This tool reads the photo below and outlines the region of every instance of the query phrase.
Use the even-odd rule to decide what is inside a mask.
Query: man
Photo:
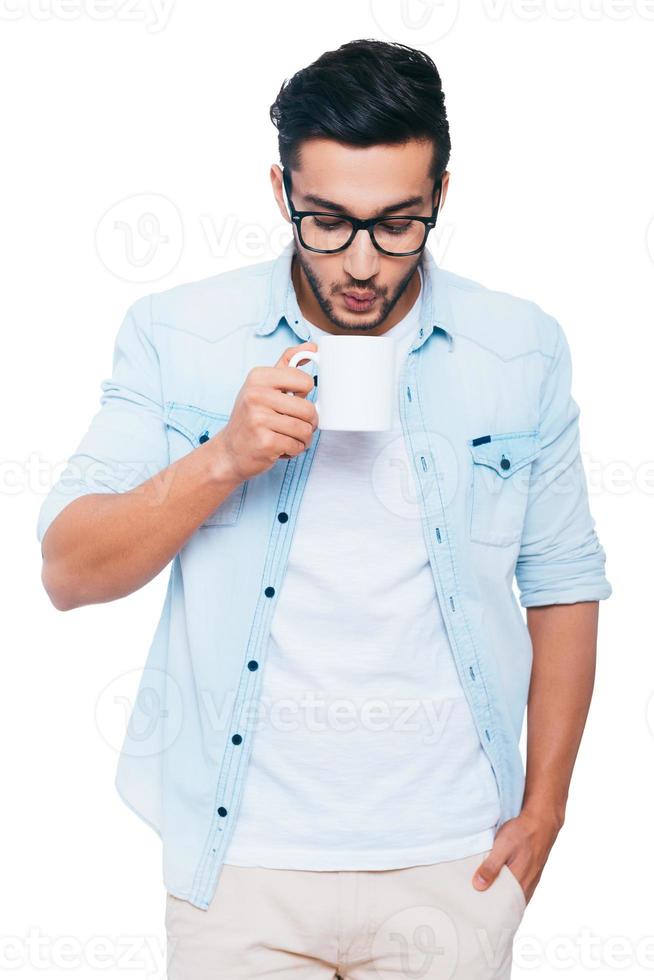
[[[533,304],[440,269],[424,245],[448,193],[450,141],[440,77],[428,55],[400,45],[357,40],[325,54],[284,84],[270,112],[278,131],[281,163],[270,168],[273,194],[294,238],[279,258],[146,296],[132,304],[117,336],[112,378],[102,383],[101,409],[38,515],[45,589],[59,610],[115,599],[142,587],[172,560],[168,590],[119,761],[116,786],[125,800],[162,837],[170,978],[319,977],[358,980],[381,976],[484,978],[510,976],[511,942],[564,819],[569,784],[592,692],[599,602],[612,593],[588,504],[567,340],[558,322]],[[320,431],[311,369],[287,366],[294,352],[316,350],[325,334],[393,337],[398,347],[394,426],[384,432]],[[528,698],[526,777],[518,744]],[[514,576],[527,623],[511,589]]]

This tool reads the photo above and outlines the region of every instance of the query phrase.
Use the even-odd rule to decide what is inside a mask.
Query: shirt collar
[[[268,311],[263,323],[255,328],[255,333],[260,336],[272,334],[284,320],[302,341],[309,340],[308,328],[299,308],[291,276],[291,265],[296,243],[292,238],[273,262],[270,283]],[[423,290],[420,324],[410,351],[419,348],[437,328],[446,335],[451,350],[455,333],[445,273],[437,264],[431,252],[426,247],[422,254]]]

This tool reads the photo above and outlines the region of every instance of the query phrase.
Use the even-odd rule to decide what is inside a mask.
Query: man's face
[[[391,214],[430,216],[437,198],[433,197],[434,181],[430,174],[433,150],[433,142],[415,140],[403,145],[381,144],[366,148],[351,147],[327,139],[312,139],[301,143],[301,168],[292,173],[291,197],[297,211],[321,211],[346,214],[363,219]],[[303,312],[317,323],[323,317],[342,332],[381,333],[404,316],[416,298],[418,289],[417,270],[422,255],[388,256],[375,249],[368,231],[360,230],[348,248],[333,254],[321,254],[305,249],[295,235],[300,291],[311,291],[304,299]],[[271,175],[275,195],[283,215],[289,220],[282,192],[280,167],[272,166]],[[449,175],[443,177],[441,208],[444,199]]]

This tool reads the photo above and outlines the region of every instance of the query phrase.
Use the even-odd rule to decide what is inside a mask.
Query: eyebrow
[[[414,196],[392,204],[377,212],[373,217],[381,217],[387,214],[398,212],[402,209],[412,207],[423,202],[422,196]],[[349,213],[345,207],[337,203],[316,195],[309,194],[305,196],[305,200],[310,203],[328,210],[344,214]]]

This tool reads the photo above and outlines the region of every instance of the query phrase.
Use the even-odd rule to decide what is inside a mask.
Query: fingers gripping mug
[[[300,361],[311,360],[318,366],[318,397],[316,401],[318,424],[321,429],[356,431],[380,431],[390,429],[393,422],[393,401],[395,393],[396,344],[393,338],[380,336],[369,337],[328,334],[320,338],[317,352],[306,350],[296,352],[289,361],[289,367],[296,367]]]

